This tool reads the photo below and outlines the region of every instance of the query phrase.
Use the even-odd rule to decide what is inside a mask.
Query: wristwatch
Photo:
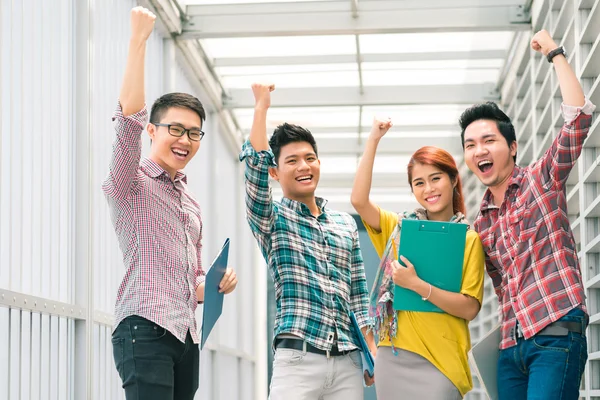
[[[553,50],[548,53],[547,58],[548,62],[552,63],[553,62],[553,58],[560,54],[564,55],[565,58],[567,58],[567,54],[563,46],[559,46],[559,47]]]

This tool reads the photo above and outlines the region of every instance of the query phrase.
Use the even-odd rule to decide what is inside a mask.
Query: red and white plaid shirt
[[[188,191],[185,174],[178,171],[173,182],[165,170],[152,160],[146,159],[141,160],[141,135],[148,118],[147,108],[125,118],[119,104],[114,116],[116,134],[109,174],[102,186],[110,208],[113,223],[123,255],[126,272],[118,290],[115,311],[115,329],[126,316],[137,315],[154,322],[167,330],[184,343],[189,330],[194,343],[199,343],[195,314],[197,303],[196,289],[204,280],[204,272],[201,265],[201,249],[202,227],[200,207]]]
[[[585,311],[585,296],[575,242],[568,219],[565,185],[570,172],[580,154],[591,123],[594,106],[588,100],[582,108],[563,106],[565,124],[543,157],[528,167],[515,166],[507,191],[500,207],[494,206],[489,188],[485,193],[478,216],[474,224],[475,229],[480,235],[486,254],[486,267],[500,302],[502,318],[502,333],[501,350],[516,345],[516,328],[517,320],[527,340],[551,323],[561,318],[574,308],[579,307]]]

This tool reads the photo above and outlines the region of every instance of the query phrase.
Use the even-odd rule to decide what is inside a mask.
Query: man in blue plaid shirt
[[[350,310],[354,312],[372,351],[376,351],[372,335],[366,335],[368,293],[356,222],[349,214],[328,209],[323,198],[314,197],[320,174],[320,163],[314,138],[309,131],[301,127],[285,123],[277,127],[269,142],[266,130],[266,117],[274,85],[252,84],[255,100],[255,114],[249,141],[244,144],[239,158],[246,161],[246,197],[247,219],[267,263],[275,285],[276,313],[274,332],[275,353],[270,392],[270,400],[320,399],[327,400],[363,400],[363,372],[358,340],[351,332]],[[268,175],[281,184],[284,197],[280,202],[273,200]],[[373,379],[365,376],[366,384],[371,386]]]

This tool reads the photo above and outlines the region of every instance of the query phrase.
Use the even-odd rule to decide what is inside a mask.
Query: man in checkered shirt
[[[564,125],[543,156],[527,167],[516,166],[517,143],[513,126],[509,118],[493,103],[477,105],[465,111],[460,119],[465,160],[469,168],[487,188],[474,227],[480,235],[486,252],[486,267],[499,300],[502,321],[497,383],[500,400],[535,399],[578,399],[581,379],[587,359],[587,343],[585,333],[588,322],[584,290],[575,241],[568,219],[566,193],[567,179],[580,154],[590,126],[594,107],[584,96],[582,88],[568,63],[564,49],[556,44],[545,30],[533,35],[531,48],[553,64],[563,100],[562,110]],[[548,85],[553,86],[554,78],[548,75]],[[534,128],[539,122],[531,115]],[[553,118],[551,109],[545,118]]]
[[[309,131],[301,127],[285,123],[277,127],[269,142],[266,131],[266,117],[273,85],[254,84],[252,88],[255,98],[255,114],[249,141],[244,144],[240,157],[246,164],[246,201],[248,222],[266,261],[275,285],[276,309],[274,340],[275,354],[270,390],[270,400],[359,400],[363,398],[363,372],[358,339],[351,331],[350,310],[355,313],[359,325],[366,335],[367,317],[367,287],[356,222],[350,215],[327,208],[325,200],[314,195],[320,176],[320,167],[315,140]],[[273,201],[269,179],[269,175],[281,185],[284,197],[281,201]],[[373,353],[375,349],[372,335],[367,335]],[[366,384],[372,384],[372,379],[365,376]]]
[[[155,16],[140,6],[131,11],[131,35],[126,70],[114,119],[116,133],[109,173],[103,185],[125,264],[125,274],[118,291],[115,309],[115,327],[112,338],[114,360],[128,399],[193,400],[199,381],[199,339],[195,316],[196,305],[204,300],[204,272],[201,265],[202,222],[199,205],[187,188],[187,179],[182,170],[199,149],[205,112],[199,100],[189,94],[171,93],[160,97],[152,107],[147,131],[152,141],[149,158],[141,159],[142,132],[147,121],[144,87],[144,66],[146,42],[153,29]],[[222,293],[230,293],[237,286],[236,274],[229,268],[220,284]]]

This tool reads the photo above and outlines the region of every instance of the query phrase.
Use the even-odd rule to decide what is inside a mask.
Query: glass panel
[[[406,168],[410,159],[411,155],[405,156],[386,156],[380,155],[375,158],[373,169],[373,173],[391,173],[406,172]]]
[[[509,46],[514,34],[513,32],[446,32],[444,33],[418,33],[396,34],[383,34],[363,35],[359,36],[361,52],[364,54],[375,53],[383,53],[387,54],[398,53],[411,53],[436,52],[484,50],[506,50]]]
[[[262,74],[235,76],[225,76],[221,79],[224,85],[229,88],[250,88],[251,84],[255,82],[273,82],[278,88],[304,88],[335,87],[356,87],[360,84],[357,71],[333,71],[331,72],[313,72],[301,73],[279,74]]]
[[[312,127],[324,127],[357,126],[359,115],[359,107],[313,107],[291,108],[272,107],[269,110],[267,122],[268,128],[271,129],[284,122],[293,123],[307,128],[312,131]],[[234,113],[242,129],[251,127],[254,111],[253,109],[234,109]]]
[[[273,65],[224,67],[217,67],[215,69],[219,75],[225,77],[225,76],[263,74],[284,74],[295,73],[316,72],[339,71],[357,71],[357,64],[339,63],[341,64],[307,64],[285,65]]]
[[[460,69],[474,68],[475,69],[485,69],[487,68],[498,69],[502,67],[504,63],[504,59],[476,59],[472,60],[447,60],[413,61],[391,62],[366,62],[362,63],[362,70],[369,70],[437,70]]]
[[[499,72],[497,69],[466,69],[464,70],[401,70],[367,71],[363,72],[363,81],[365,86],[377,86],[404,85],[408,86],[423,85],[464,84],[473,83],[496,82]]]
[[[456,130],[432,131],[406,132],[396,132],[392,130],[385,135],[386,138],[394,138],[398,139],[407,138],[447,138],[451,137],[453,138],[457,137],[458,127],[458,123],[456,126]],[[365,132],[364,135],[368,135],[368,132]]]
[[[354,36],[342,35],[340,36],[304,36],[270,37],[230,38],[202,39],[201,43],[204,49],[210,57],[218,58],[233,57],[256,57],[277,56],[281,57],[299,55],[323,55],[356,54],[356,45]]]
[[[342,157],[330,156],[326,156],[324,157],[320,157],[321,163],[321,174],[342,173],[355,173],[357,165],[358,160],[356,156],[346,156]]]
[[[183,6],[184,5],[200,5],[235,4],[240,4],[263,3],[275,3],[302,2],[306,2],[313,1],[311,2],[324,1],[330,1],[328,0],[178,0],[178,3]]]
[[[390,117],[395,124],[403,127],[413,125],[453,125],[458,127],[458,119],[460,114],[471,105],[459,105],[423,105],[401,106],[388,106],[382,107],[372,106],[364,107],[362,121],[372,121],[374,116],[386,117]]]

